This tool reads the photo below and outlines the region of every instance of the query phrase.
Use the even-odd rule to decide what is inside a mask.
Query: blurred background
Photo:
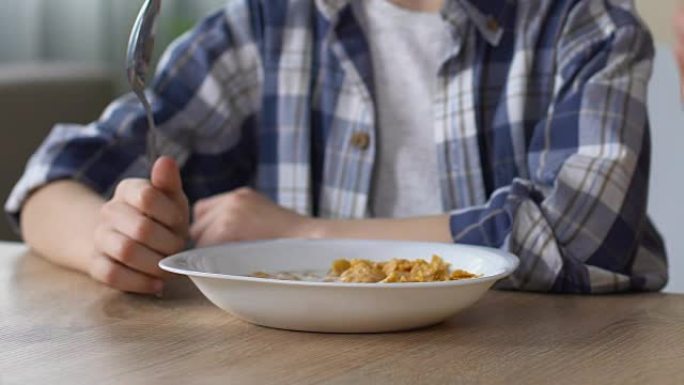
[[[128,37],[132,24],[143,2],[138,0],[0,0],[0,63],[23,65],[27,63],[46,62],[72,62],[112,70],[118,85],[124,85],[125,79],[121,70]],[[198,19],[222,6],[226,0],[163,0],[163,16],[160,20],[157,51],[161,52],[169,42],[193,26]]]
[[[128,34],[143,0],[0,0],[0,197],[3,203],[21,173],[27,159],[55,122],[86,123],[96,118],[109,101],[127,90],[123,67]],[[672,53],[673,36],[671,20],[679,0],[636,0],[640,13],[652,29],[657,43],[657,55],[649,99],[653,131],[653,156],[651,192],[649,209],[667,241],[671,264],[672,278],[667,291],[684,292],[684,208],[680,201],[684,186],[684,152],[679,147],[684,141],[684,115],[679,95],[677,70]],[[227,0],[164,0],[160,23],[156,57],[175,38],[184,32],[203,16],[221,7]],[[4,221],[0,221],[0,240],[19,240]]]
[[[144,0],[0,0],[0,117],[0,142],[2,146],[0,153],[0,200],[4,203],[13,185],[21,174],[28,157],[56,122],[87,123],[97,118],[109,101],[128,90],[124,68],[125,56],[129,33]],[[193,26],[202,17],[222,7],[226,0],[164,0],[159,26],[155,57],[157,58],[170,42]],[[0,220],[0,240],[18,240],[4,220]]]

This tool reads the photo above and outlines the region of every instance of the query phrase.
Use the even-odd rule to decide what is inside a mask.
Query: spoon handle
[[[146,80],[153,54],[155,39],[157,17],[160,11],[161,5],[161,0],[147,0],[143,5],[132,29],[128,45],[126,65],[126,69],[129,82],[133,91],[141,101],[145,110],[149,127],[147,135],[147,156],[150,167],[154,164],[159,155],[157,136],[157,131],[151,106],[145,94]]]

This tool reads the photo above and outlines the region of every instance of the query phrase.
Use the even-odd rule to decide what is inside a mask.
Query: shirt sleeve
[[[486,205],[454,212],[451,217],[451,230],[455,242],[502,248],[519,256],[520,265],[517,271],[498,285],[503,288],[546,292],[589,293],[661,289],[667,281],[667,269],[662,241],[646,215],[650,154],[649,125],[645,103],[653,56],[652,40],[649,33],[628,9],[617,8],[609,14],[596,14],[582,8],[569,16],[556,53],[557,70],[554,99],[545,118],[537,123],[528,144],[527,161],[529,178],[513,180],[512,184],[494,192]]]
[[[244,174],[249,167],[220,167],[226,164],[239,164],[228,159],[242,154],[235,149],[247,141],[241,126],[257,108],[260,92],[260,66],[245,2],[235,1],[222,10],[207,18],[171,45],[160,59],[157,72],[147,93],[159,132],[157,145],[161,153],[175,157],[182,167],[183,174],[191,174],[193,178],[184,178],[186,193],[195,198],[208,195],[217,188],[217,181],[229,179],[236,181],[248,179],[247,175],[231,175],[239,171]],[[28,196],[37,189],[56,180],[70,179],[84,184],[105,198],[110,196],[118,182],[125,178],[148,176],[149,166],[145,154],[148,125],[142,104],[132,93],[113,102],[96,122],[85,126],[70,124],[57,124],[29,161],[24,173],[6,203],[5,209],[15,229],[19,229],[20,211]]]

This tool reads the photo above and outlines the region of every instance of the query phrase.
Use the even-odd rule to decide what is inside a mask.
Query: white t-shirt
[[[433,100],[438,77],[438,68],[449,40],[447,25],[439,13],[418,12],[402,8],[386,0],[356,0],[353,4],[354,10],[369,41],[374,74],[374,86],[376,97],[376,112],[378,132],[378,150],[370,206],[373,217],[404,217],[439,214],[443,212],[438,173],[438,167],[434,131]]]

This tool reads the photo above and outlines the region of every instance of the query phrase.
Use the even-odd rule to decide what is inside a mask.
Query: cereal
[[[386,283],[409,282],[429,282],[455,280],[473,278],[478,276],[463,270],[456,270],[450,273],[449,270],[449,264],[445,262],[437,255],[433,255],[431,262],[421,259],[412,260],[400,259],[393,259],[387,262],[374,262],[366,260],[353,259],[350,261],[342,260],[338,260],[333,263],[333,268],[330,275],[338,277],[340,282],[359,283]],[[341,273],[334,267],[344,265],[344,262],[348,262],[350,267]]]
[[[395,259],[385,262],[377,262],[361,259],[339,259],[334,261],[326,277],[318,277],[310,272],[303,274],[284,272],[272,274],[260,272],[252,274],[251,277],[290,280],[298,280],[351,283],[393,283],[416,282],[431,282],[457,280],[475,278],[480,276],[461,269],[450,271],[449,264],[437,255],[433,255],[430,262],[423,259],[410,260],[402,259]]]

